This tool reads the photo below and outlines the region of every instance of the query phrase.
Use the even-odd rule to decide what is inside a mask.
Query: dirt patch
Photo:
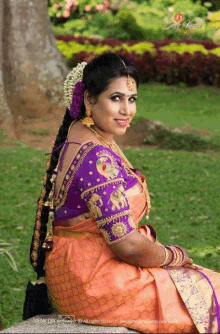
[[[138,150],[142,146],[164,150],[168,149],[154,143],[153,136],[154,134],[162,130],[167,132],[172,135],[179,134],[190,134],[206,136],[214,134],[205,129],[195,130],[188,126],[181,128],[167,126],[161,122],[157,121],[153,121],[147,118],[139,121],[135,124],[131,125],[123,136],[114,136],[115,141],[123,148],[131,147]],[[59,128],[62,123],[63,115],[63,109],[58,109],[53,113],[47,114],[46,118],[38,119],[35,118],[22,120],[22,123],[18,125],[20,129],[19,136],[19,142],[24,144],[25,146],[41,150],[49,151],[53,145]],[[3,140],[0,146],[12,146],[18,141],[7,140]]]

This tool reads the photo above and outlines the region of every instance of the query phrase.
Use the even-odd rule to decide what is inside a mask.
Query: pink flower
[[[174,11],[174,7],[169,7],[168,10],[169,12],[173,12]]]
[[[59,9],[60,7],[60,5],[56,3],[53,5],[54,8]]]
[[[211,19],[211,18],[213,14],[212,12],[208,12],[207,14],[207,18]]]
[[[70,15],[70,10],[66,9],[65,9],[63,13],[63,17],[68,18]]]
[[[89,5],[86,5],[84,9],[86,12],[91,12],[91,9]]]
[[[98,5],[97,4],[95,8],[96,10],[101,12],[104,8],[104,5],[102,4]]]
[[[105,0],[104,3],[104,5],[107,9],[110,5],[110,1],[109,0]]]

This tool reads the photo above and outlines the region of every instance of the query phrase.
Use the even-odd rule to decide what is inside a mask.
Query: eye
[[[132,103],[133,102],[134,102],[138,99],[136,97],[132,97],[129,99],[133,99]]]
[[[117,95],[112,97],[111,96],[111,100],[118,102],[121,98],[121,97]],[[135,97],[131,97],[129,100],[133,103],[138,99]],[[118,98],[119,98],[119,100],[115,99]]]
[[[115,99],[118,98],[120,99],[120,96],[116,95],[118,96],[115,96],[111,97],[111,100],[119,102],[117,101],[120,101]]]

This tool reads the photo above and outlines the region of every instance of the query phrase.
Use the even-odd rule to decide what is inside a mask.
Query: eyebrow
[[[123,96],[127,95],[121,92],[115,91],[117,92],[115,92],[110,95],[116,94],[118,94]],[[135,94],[129,95],[132,96],[137,96],[137,93],[133,93]]]

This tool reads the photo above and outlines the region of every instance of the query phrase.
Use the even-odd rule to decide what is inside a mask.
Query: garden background
[[[47,7],[51,28],[64,63],[68,71],[79,62],[85,60],[89,61],[93,56],[111,50],[125,56],[133,62],[139,71],[141,83],[138,90],[137,108],[138,114],[134,119],[124,138],[117,139],[130,162],[146,176],[151,199],[152,209],[148,223],[154,225],[158,233],[158,240],[165,244],[178,244],[184,247],[196,263],[212,269],[220,270],[219,258],[220,252],[219,240],[220,220],[219,198],[220,128],[220,99],[219,95],[220,77],[220,1],[162,0],[144,1],[140,0],[106,1],[90,0],[86,1],[66,0],[50,0]],[[35,101],[38,112],[34,113],[32,105],[17,104],[12,113],[14,123],[16,138],[9,136],[5,122],[0,134],[1,164],[0,256],[1,276],[0,295],[0,313],[2,325],[5,328],[22,321],[22,310],[27,281],[37,279],[29,262],[29,251],[38,199],[46,166],[45,153],[49,151],[57,133],[65,110],[61,99],[58,107],[52,107],[56,101],[47,93],[47,104],[39,99]],[[5,91],[10,90],[5,72]],[[8,96],[9,107],[11,102]]]

